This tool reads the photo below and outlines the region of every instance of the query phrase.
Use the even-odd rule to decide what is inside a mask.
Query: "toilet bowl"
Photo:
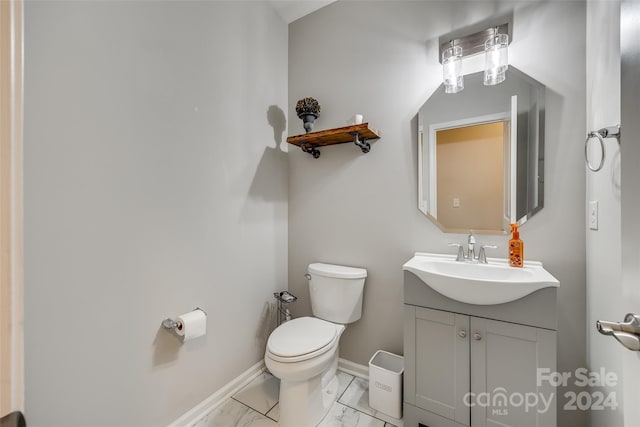
[[[265,363],[270,372],[276,377],[281,379],[279,404],[280,408],[280,417],[279,424],[283,426],[315,426],[320,422],[337,397],[337,379],[335,375],[338,361],[338,343],[345,326],[310,317],[302,317],[285,323],[270,336],[265,358]],[[336,384],[328,384],[333,380]]]
[[[268,339],[265,360],[266,367],[273,375],[281,380],[279,401],[280,409],[279,425],[286,427],[312,427],[319,424],[336,400],[338,387],[337,371],[340,338],[345,329],[345,323],[352,323],[361,317],[363,286],[367,274],[365,269],[316,263],[309,265],[308,272],[310,295],[314,317],[302,317],[286,322],[274,330]]]

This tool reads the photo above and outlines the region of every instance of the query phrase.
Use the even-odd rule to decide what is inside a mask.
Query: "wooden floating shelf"
[[[312,154],[314,158],[318,158],[320,154],[318,147],[347,143],[353,143],[359,147],[365,153],[369,152],[370,148],[370,144],[365,141],[367,140],[380,138],[380,133],[377,129],[370,128],[368,123],[354,125],[338,128],[319,131],[288,137],[286,142],[301,147],[303,151]]]
[[[364,123],[351,126],[307,133],[288,137],[287,142],[294,145],[299,146],[303,144],[322,146],[353,142],[354,137],[352,133],[358,133],[361,139],[380,139],[380,134],[377,130],[370,128],[368,123]]]

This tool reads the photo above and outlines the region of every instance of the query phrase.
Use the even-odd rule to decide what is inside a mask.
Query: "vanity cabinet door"
[[[548,369],[550,373],[556,371],[556,335],[555,331],[490,320],[481,318],[471,317],[470,339],[471,345],[471,426],[476,427],[556,427],[556,412],[555,389],[545,381],[538,385],[538,369]]]
[[[405,401],[463,425],[470,425],[470,407],[464,404],[464,398],[470,389],[469,382],[470,377],[469,368],[469,316],[405,305],[405,359],[407,376],[405,380]]]

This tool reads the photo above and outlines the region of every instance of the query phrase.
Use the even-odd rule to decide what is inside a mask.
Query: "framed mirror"
[[[543,207],[544,181],[545,86],[510,65],[505,82],[495,86],[483,86],[483,72],[465,75],[465,90],[455,94],[446,94],[442,83],[420,109],[418,117],[418,208],[445,232],[466,233],[502,234],[508,232],[510,223],[523,223]]]

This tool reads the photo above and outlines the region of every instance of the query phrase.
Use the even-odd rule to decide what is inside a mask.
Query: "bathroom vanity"
[[[404,390],[404,426],[409,427],[450,427],[471,426],[556,427],[556,390],[548,380],[548,374],[556,371],[556,340],[557,318],[556,307],[557,283],[538,289],[518,299],[497,304],[471,304],[450,298],[435,290],[415,273],[407,270],[407,262],[404,273],[404,347],[405,367]]]
[[[404,390],[404,425],[408,427],[556,427],[556,391],[547,378],[556,371],[556,299],[559,282],[537,262],[526,261],[523,268],[510,268],[506,260],[486,259],[486,250],[496,246],[476,244],[475,236],[469,235],[467,251],[459,244],[458,255],[417,254],[404,265],[404,347],[405,367]],[[498,85],[486,85],[483,72],[465,75],[464,91],[453,94],[442,83],[418,111],[418,209],[445,233],[467,233],[471,230],[484,234],[504,235],[513,222],[521,225],[542,209],[544,204],[545,118],[546,86],[510,64],[505,82]]]

